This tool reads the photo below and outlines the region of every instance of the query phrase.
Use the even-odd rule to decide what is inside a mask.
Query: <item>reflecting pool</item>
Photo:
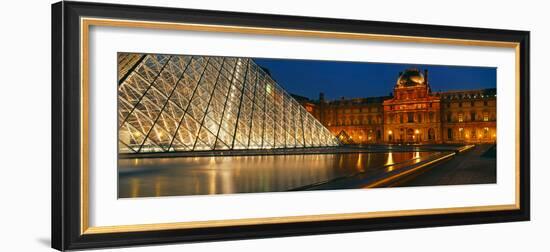
[[[119,198],[190,195],[272,192],[286,191],[362,172],[376,171],[385,168],[386,166],[429,155],[432,152],[395,152],[391,153],[349,153],[327,154],[282,155],[195,157],[145,158],[119,159],[118,164],[119,183],[118,188]]]

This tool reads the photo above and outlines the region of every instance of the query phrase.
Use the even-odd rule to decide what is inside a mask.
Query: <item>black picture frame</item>
[[[52,222],[52,247],[59,250],[65,250],[120,246],[166,243],[243,239],[382,230],[519,221],[530,220],[530,138],[529,31],[520,31],[462,27],[335,19],[216,11],[97,3],[65,2],[56,3],[52,5],[52,186],[51,216]],[[162,22],[175,22],[306,30],[315,30],[339,32],[476,40],[486,40],[519,43],[519,83],[519,139],[519,209],[508,210],[422,215],[340,220],[298,222],[286,223],[166,230],[106,233],[102,234],[81,234],[81,172],[78,168],[82,160],[80,135],[81,123],[81,111],[79,106],[81,98],[80,73],[80,17],[95,17],[133,20],[135,19]]]

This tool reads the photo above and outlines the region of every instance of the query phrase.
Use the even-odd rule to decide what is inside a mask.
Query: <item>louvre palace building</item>
[[[430,87],[427,70],[407,69],[400,73],[391,96],[344,99],[330,101],[326,100],[322,92],[316,101],[298,96],[293,96],[336,137],[343,143],[358,143],[363,144],[386,143],[496,143],[496,88],[462,91],[432,92]]]

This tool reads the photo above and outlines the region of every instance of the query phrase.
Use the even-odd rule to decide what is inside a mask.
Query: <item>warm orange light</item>
[[[416,129],[415,132],[415,134],[419,134],[420,133],[418,129]]]
[[[392,131],[390,129],[388,132],[389,135],[392,135]]]

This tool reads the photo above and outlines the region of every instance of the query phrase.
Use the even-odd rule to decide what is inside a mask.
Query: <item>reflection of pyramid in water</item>
[[[275,81],[250,59],[244,58],[159,55],[153,55],[118,53],[119,80],[118,95],[119,153],[192,151],[203,150],[256,149],[291,148],[326,146],[337,146],[338,142],[327,129],[279,86]]]

